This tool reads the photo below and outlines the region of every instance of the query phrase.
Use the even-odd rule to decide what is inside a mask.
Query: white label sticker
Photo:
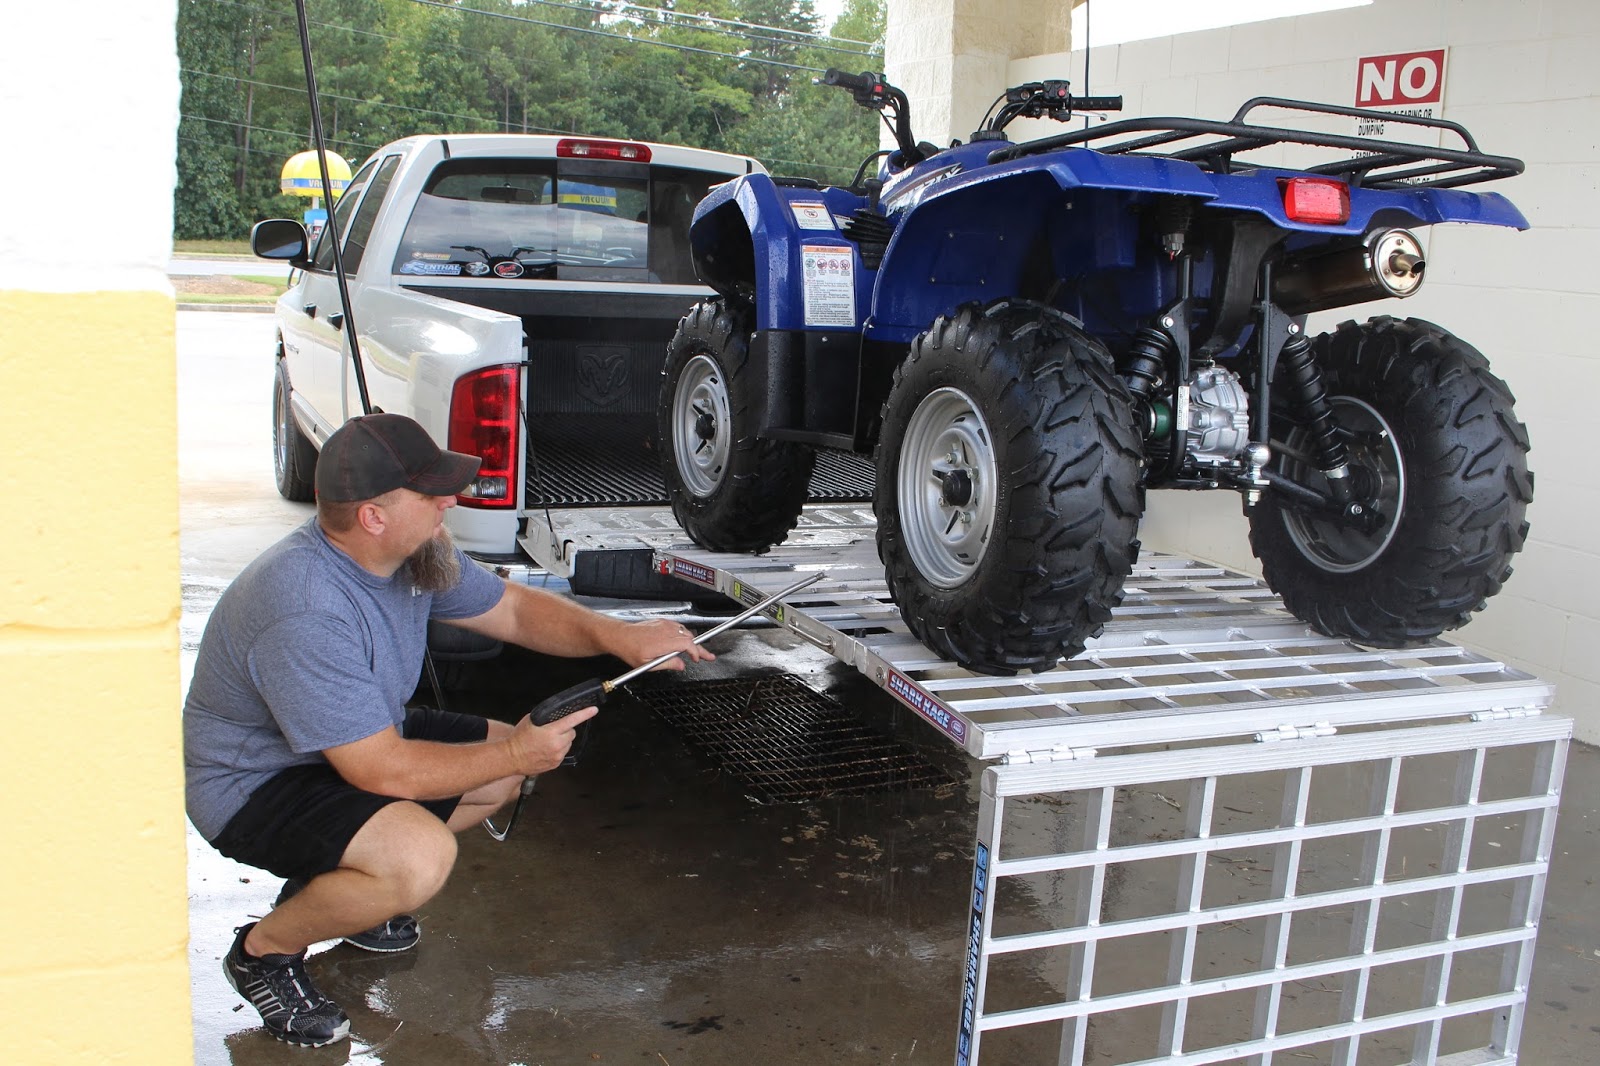
[[[804,281],[804,317],[806,326],[855,326],[855,296],[853,280],[853,251],[852,247],[814,246],[802,246]]]
[[[831,214],[822,202],[792,202],[789,206],[799,227],[808,230],[834,230],[834,223]]]

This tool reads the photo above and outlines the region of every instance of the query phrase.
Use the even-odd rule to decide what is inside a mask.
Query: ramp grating
[[[528,507],[615,506],[667,503],[666,490],[661,476],[655,417],[643,415],[613,415],[609,416],[544,414],[528,421],[527,503]],[[820,451],[809,489],[809,499],[818,502],[846,502],[871,500],[875,472],[870,456],[825,450]]]
[[[742,784],[750,798],[761,804],[805,802],[831,797],[885,793],[950,784],[957,779],[932,764],[910,746],[867,727],[830,697],[816,692],[791,674],[676,684],[659,683],[634,689],[634,696],[648,706],[656,716],[680,729],[690,744]]]

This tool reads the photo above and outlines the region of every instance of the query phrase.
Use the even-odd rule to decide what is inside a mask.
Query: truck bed
[[[599,506],[664,505],[668,499],[661,475],[654,413],[545,415],[529,419],[526,497],[528,508]],[[874,483],[873,462],[868,456],[825,450],[820,452],[810,488],[810,500],[819,503],[861,502],[871,500]]]

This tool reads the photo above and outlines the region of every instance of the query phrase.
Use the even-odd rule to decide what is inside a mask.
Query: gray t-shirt
[[[357,741],[404,722],[404,705],[414,689],[422,668],[428,620],[474,618],[496,606],[504,592],[503,582],[461,554],[462,578],[452,589],[434,595],[414,588],[403,569],[388,579],[373,575],[333,546],[313,518],[248,565],[220,597],[204,631],[183,714],[188,816],[203,836],[213,840],[256,788],[288,766],[322,761],[324,749]]]

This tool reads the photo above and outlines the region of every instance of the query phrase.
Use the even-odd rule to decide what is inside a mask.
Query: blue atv
[[[1295,112],[1325,127],[1364,115],[1354,109],[1273,98],[1252,99],[1229,121],[1171,118],[1120,120],[1013,145],[1003,132],[1011,120],[1119,109],[1121,98],[1075,98],[1064,80],[1010,88],[970,140],[941,150],[912,138],[905,94],[876,75],[829,71],[824,79],[884,116],[897,147],[868,158],[847,188],[753,173],[713,189],[696,210],[690,237],[698,276],[719,294],[685,315],[668,350],[659,405],[664,474],[677,520],[697,543],[714,551],[763,552],[796,524],[819,448],[875,454],[878,546],[890,589],[911,631],[935,651],[983,673],[1044,669],[1080,651],[1110,617],[1135,560],[1147,488],[1230,489],[1240,493],[1265,578],[1293,613],[1323,633],[1385,648],[1423,641],[1462,624],[1500,588],[1525,537],[1533,483],[1511,393],[1476,349],[1429,322],[1380,316],[1308,338],[1304,317],[1314,311],[1413,295],[1425,280],[1425,247],[1413,229],[1445,221],[1527,228],[1525,218],[1501,195],[1457,188],[1522,172],[1520,160],[1481,153],[1465,128],[1442,120],[1385,116],[1461,146],[1444,148],[1250,122],[1260,109]]]

